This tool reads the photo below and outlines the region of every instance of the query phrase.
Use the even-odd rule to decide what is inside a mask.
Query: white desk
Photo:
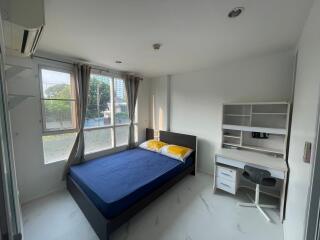
[[[223,149],[218,150],[215,156],[214,161],[215,170],[214,179],[213,189],[215,193],[216,187],[216,181],[217,171],[216,173],[217,166],[222,165],[230,166],[239,169],[244,169],[244,165],[248,165],[270,171],[272,177],[282,180],[282,184],[280,200],[280,218],[283,222],[283,215],[285,200],[285,193],[286,189],[288,168],[286,163],[283,159],[270,156],[265,154],[248,151],[243,150],[229,149],[221,148]]]

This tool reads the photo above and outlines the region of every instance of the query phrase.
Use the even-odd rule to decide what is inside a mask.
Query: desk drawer
[[[216,187],[220,189],[230,193],[232,194],[236,194],[236,183],[231,181],[226,180],[225,178],[217,177],[216,182]]]
[[[217,166],[217,172],[216,170],[217,176],[217,177],[224,178],[230,181],[235,182],[237,178],[237,173],[236,169],[228,168],[227,167]]]

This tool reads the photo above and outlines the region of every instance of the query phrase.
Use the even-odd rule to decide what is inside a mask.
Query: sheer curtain
[[[139,84],[142,79],[142,78],[128,74],[125,78],[125,83],[127,95],[128,103],[128,109],[130,122],[129,131],[128,147],[130,148],[134,148],[136,146],[135,141],[134,132],[134,121],[136,106],[138,96],[138,92]]]
[[[79,131],[78,132],[72,149],[65,167],[63,175],[64,180],[69,171],[70,166],[84,161],[84,148],[85,150],[84,141],[84,128],[86,111],[87,105],[88,91],[90,78],[91,66],[83,64],[74,64],[75,82],[75,86],[77,98],[77,110]]]

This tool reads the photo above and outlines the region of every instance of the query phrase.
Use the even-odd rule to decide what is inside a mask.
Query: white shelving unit
[[[7,84],[11,82],[10,81],[14,80],[19,74],[25,71],[33,71],[32,66],[19,66],[10,64],[6,64],[5,67],[5,79],[7,83]],[[11,110],[13,109],[21,103],[25,101],[27,99],[36,97],[33,95],[29,95],[18,93],[8,93],[8,109]]]
[[[22,102],[29,98],[32,98],[36,96],[28,95],[11,94],[8,94],[9,98],[8,105],[8,109],[11,110],[13,109],[17,106]]]
[[[222,142],[222,147],[243,149],[270,154],[286,159],[286,154],[290,106],[289,102],[259,102],[257,103],[238,103],[224,104],[223,107]],[[252,133],[259,133],[265,137],[257,137]]]

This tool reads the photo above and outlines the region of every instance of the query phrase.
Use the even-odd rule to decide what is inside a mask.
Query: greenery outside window
[[[72,69],[68,70],[48,67],[39,67],[41,96],[43,135],[42,138],[45,164],[66,160],[74,143],[78,127],[75,86]],[[85,142],[85,154],[90,154],[105,151],[109,149],[124,146],[128,144],[129,130],[130,121],[128,115],[128,109],[127,98],[124,80],[119,77],[115,77],[107,74],[92,72],[89,83],[87,109],[86,114],[84,134]],[[135,139],[137,139],[138,120],[136,115],[134,123],[135,127]]]
[[[128,115],[128,109],[127,98],[124,80],[120,78],[114,77],[100,72],[98,73],[92,73],[89,85],[88,100],[85,128],[85,153],[89,154],[127,145],[128,143],[130,121]],[[137,125],[137,118],[134,124]]]

